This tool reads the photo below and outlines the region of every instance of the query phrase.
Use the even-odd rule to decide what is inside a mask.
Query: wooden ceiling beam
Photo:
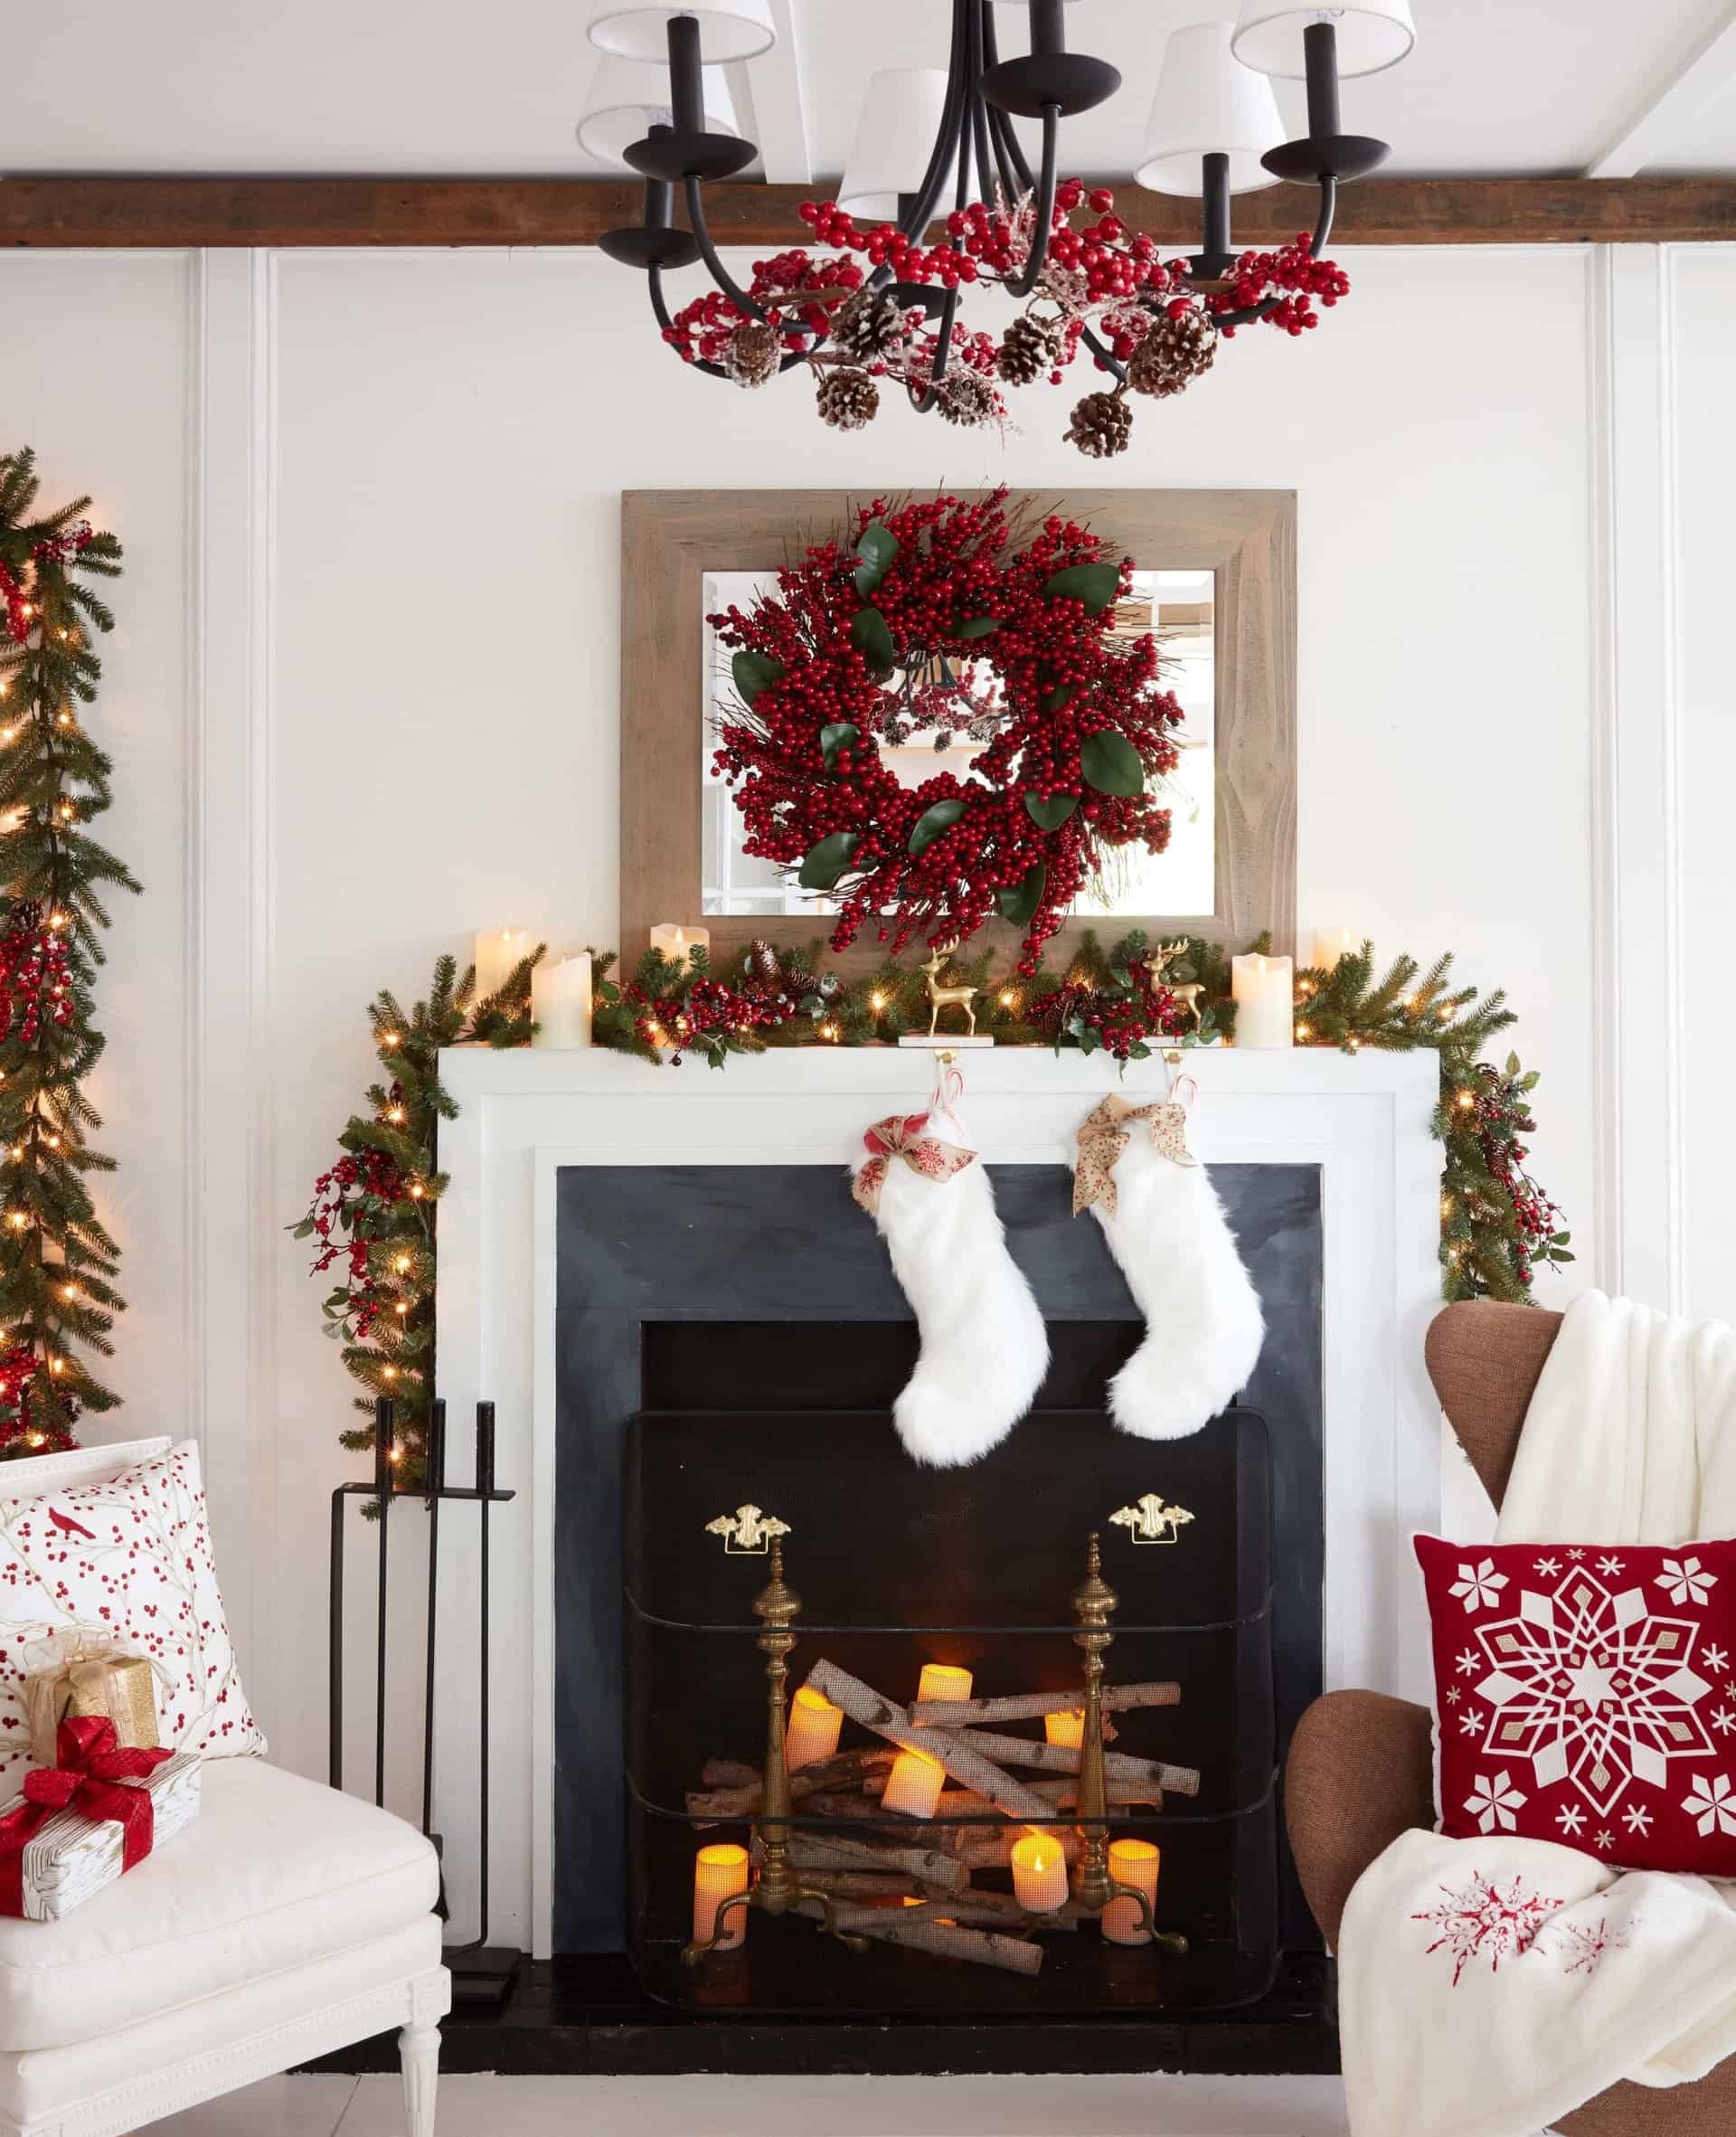
[[[590,246],[604,231],[640,220],[638,186],[587,179],[21,176],[0,179],[0,245],[37,248]],[[1347,245],[1736,241],[1736,177],[1636,178],[1373,179],[1344,189],[1334,243]],[[826,189],[733,181],[707,188],[708,215],[719,243],[778,247],[803,241],[798,203]],[[1242,245],[1286,238],[1313,222],[1312,193],[1281,185],[1237,198],[1234,232]],[[1198,247],[1195,203],[1125,185],[1116,205],[1129,227],[1182,249]]]

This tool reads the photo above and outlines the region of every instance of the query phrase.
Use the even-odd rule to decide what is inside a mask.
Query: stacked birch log
[[[816,1830],[803,1822],[789,1830],[789,1860],[804,1883],[833,1902],[833,1926],[870,1939],[1024,1974],[1040,1972],[1043,1949],[1019,1934],[1030,1920],[1013,1894],[975,1883],[977,1874],[1006,1871],[1015,1842],[1032,1829],[1053,1835],[1070,1863],[1083,1846],[1077,1830],[1056,1820],[1076,1807],[1081,1750],[1002,1733],[1001,1726],[1079,1709],[1077,1690],[899,1705],[840,1667],[822,1659],[809,1671],[805,1682],[881,1742],[808,1763],[788,1776],[796,1819],[859,1824],[862,1833]],[[1162,1808],[1166,1795],[1194,1796],[1201,1784],[1197,1770],[1118,1752],[1104,1752],[1109,1808]],[[716,1756],[703,1765],[701,1787],[685,1797],[689,1814],[703,1821],[752,1820],[763,1806],[760,1769]],[[888,1776],[899,1750],[915,1751],[942,1767],[951,1786],[942,1788],[932,1820],[909,1817],[882,1804]],[[1180,1686],[1162,1680],[1104,1688],[1104,1716],[1180,1704]],[[1085,1913],[1071,1902],[1041,1919],[1045,1929],[1073,1930]],[[826,1911],[819,1900],[807,1900],[799,1911],[818,1920]],[[1106,1717],[1106,1742],[1116,1734]]]

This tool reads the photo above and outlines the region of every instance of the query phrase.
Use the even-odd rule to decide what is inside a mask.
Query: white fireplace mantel
[[[908,1049],[801,1049],[734,1060],[719,1074],[694,1058],[675,1071],[612,1053],[458,1048],[441,1054],[441,1074],[461,1111],[441,1132],[441,1163],[451,1177],[440,1213],[439,1382],[451,1418],[449,1481],[469,1481],[467,1423],[478,1398],[496,1403],[498,1478],[519,1496],[494,1514],[492,1940],[549,1952],[552,1857],[555,1186],[560,1168],[594,1164],[851,1164],[864,1127],[891,1111],[920,1109],[932,1081],[929,1056]],[[1200,1087],[1192,1143],[1206,1162],[1303,1163],[1321,1168],[1324,1249],[1325,1681],[1415,1695],[1424,1685],[1426,1650],[1408,1538],[1439,1518],[1439,1416],[1422,1366],[1422,1335],[1438,1302],[1439,1153],[1429,1132],[1438,1071],[1434,1054],[1207,1050],[1184,1057]],[[1160,1060],[1131,1066],[1124,1083],[1103,1057],[1013,1049],[959,1054],[967,1082],[962,1111],[972,1141],[988,1163],[1063,1163],[1080,1122],[1106,1090],[1159,1090],[1167,1073]],[[437,1818],[448,1836],[448,1891],[459,1931],[473,1914],[475,1724],[456,1696],[440,1716],[436,1758]],[[442,1612],[442,1678],[455,1687],[474,1681],[475,1612],[448,1601]],[[441,1532],[448,1596],[474,1593],[474,1534],[456,1519]]]

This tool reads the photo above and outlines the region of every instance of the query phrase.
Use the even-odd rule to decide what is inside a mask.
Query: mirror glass
[[[1071,909],[1080,919],[1152,916],[1207,919],[1214,912],[1214,574],[1202,570],[1136,571],[1132,593],[1117,607],[1115,629],[1127,636],[1158,633],[1161,686],[1174,691],[1184,711],[1180,765],[1165,783],[1163,798],[1172,813],[1171,843],[1161,856],[1133,849],[1107,854],[1105,871]],[[712,770],[716,720],[734,704],[728,650],[705,625],[700,745],[703,756],[703,913],[750,917],[824,916],[835,911],[835,903],[785,881],[775,865],[741,852],[741,825],[729,789]],[[986,663],[967,662],[953,670],[967,688],[933,694],[938,715],[908,724],[895,720],[882,742],[882,756],[902,783],[914,787],[944,767],[963,780],[995,715],[995,676]],[[775,572],[717,572],[703,576],[703,612],[710,616],[775,591]]]

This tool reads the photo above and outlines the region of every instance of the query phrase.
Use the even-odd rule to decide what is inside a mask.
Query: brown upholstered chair
[[[1328,1943],[1335,1945],[1344,1904],[1359,1875],[1401,1831],[1435,1825],[1430,1717],[1428,1709],[1382,1694],[1348,1690],[1328,1694],[1310,1706],[1294,1734],[1286,1774],[1287,1822],[1300,1879],[1313,1914]],[[1561,1321],[1559,1313],[1479,1300],[1449,1306],[1435,1318],[1425,1342],[1428,1370],[1452,1427],[1497,1508],[1505,1494],[1529,1401]],[[1736,2057],[1696,2084],[1662,2090],[1618,2083],[1553,2126],[1565,2137],[1730,2137],[1736,2130]]]

